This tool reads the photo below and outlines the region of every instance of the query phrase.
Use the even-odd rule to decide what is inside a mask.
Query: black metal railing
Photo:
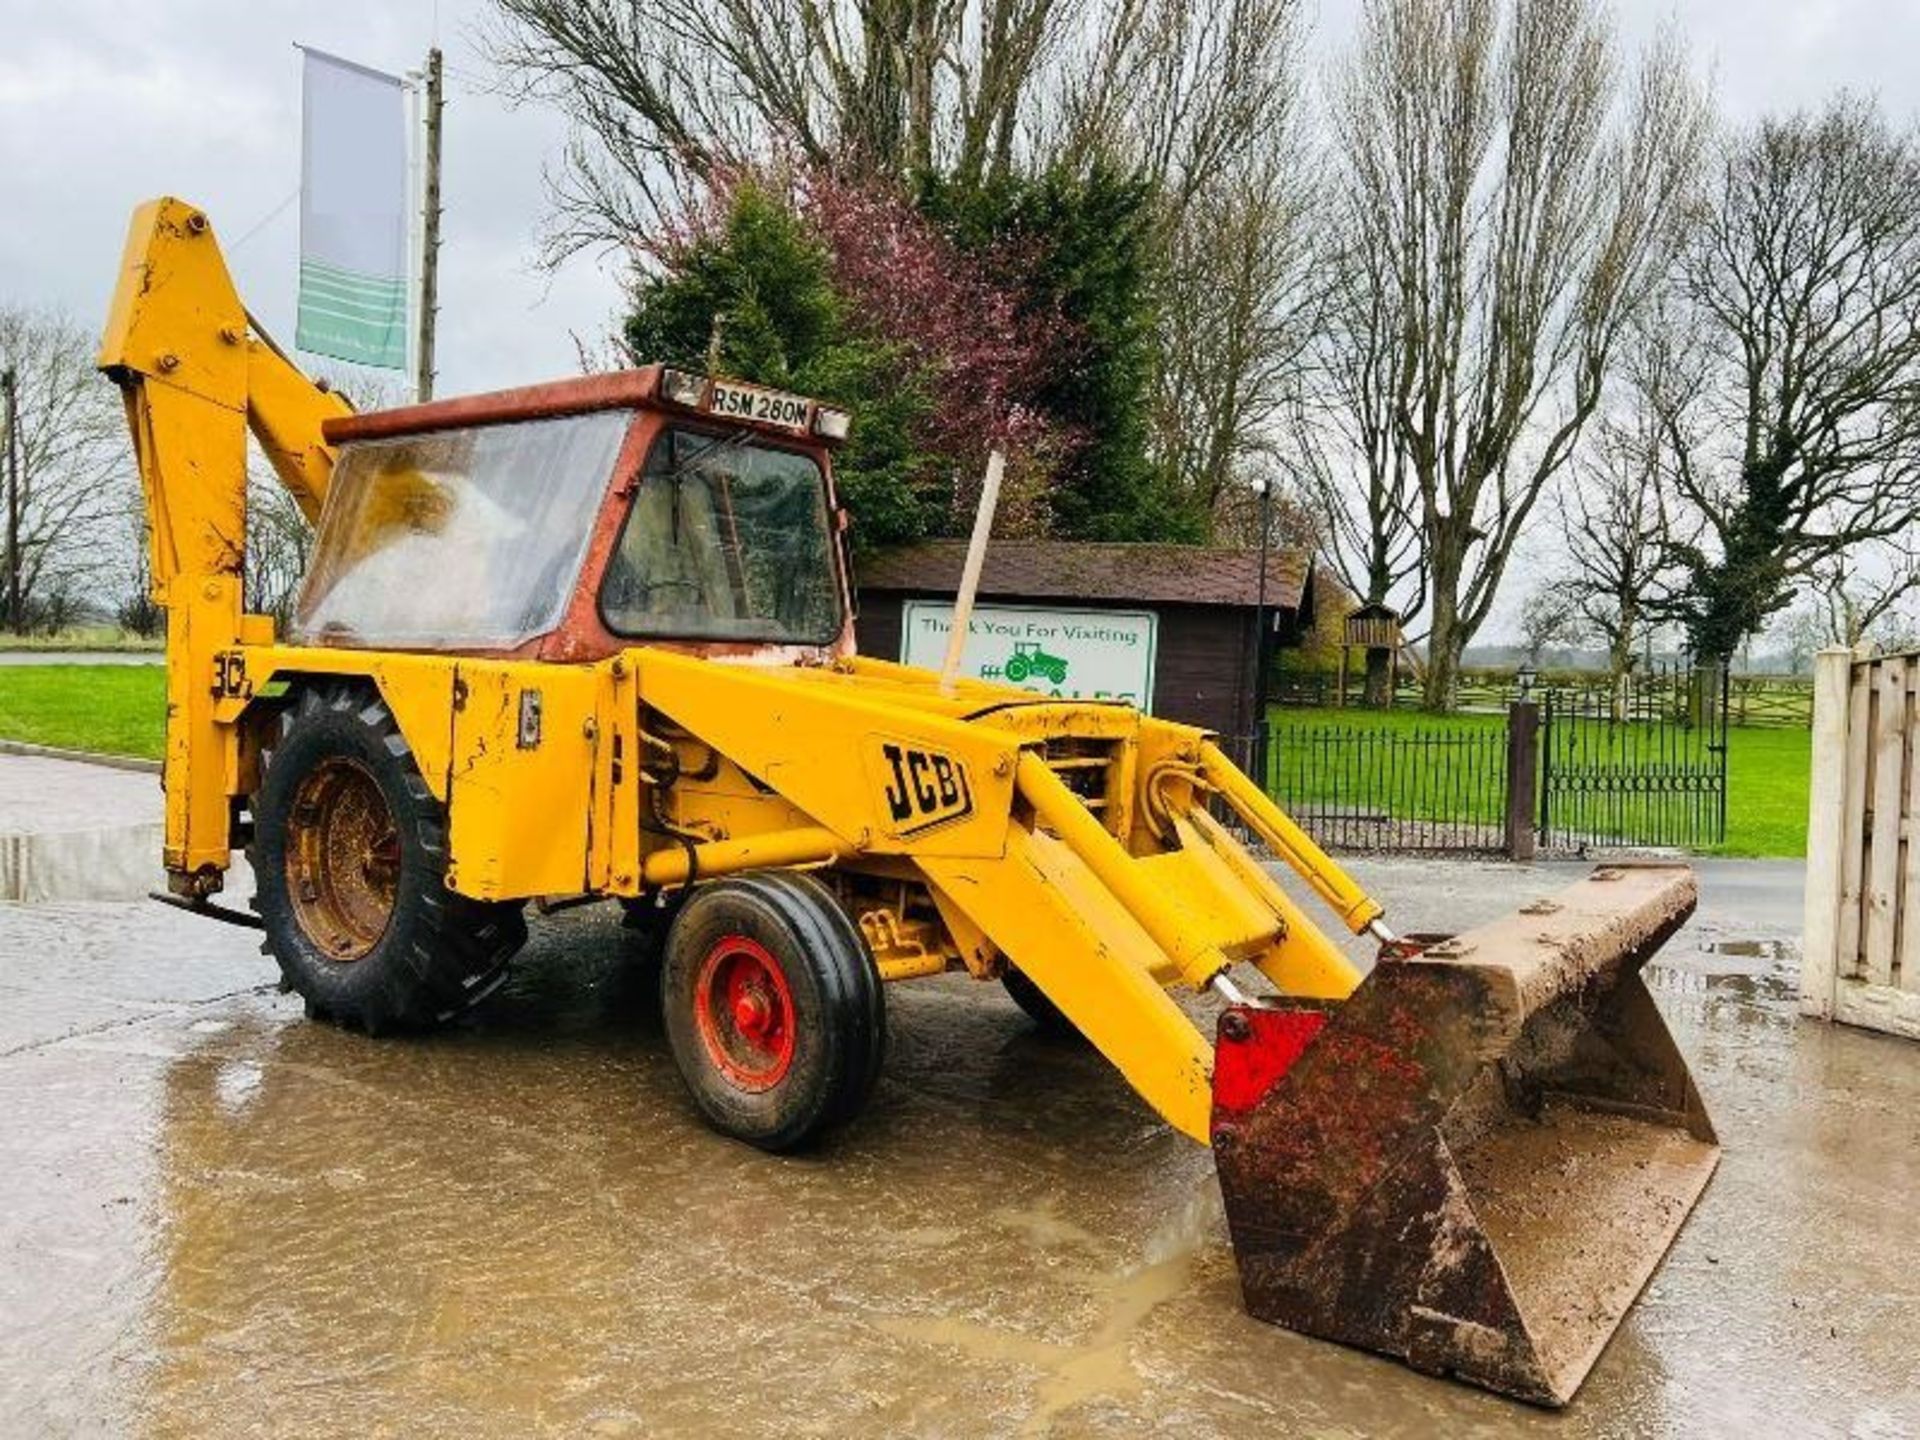
[[[1501,853],[1507,849],[1506,817],[1508,730],[1504,721],[1485,719],[1462,723],[1397,723],[1392,726],[1275,723],[1266,738],[1265,784],[1269,794],[1324,847],[1350,851],[1438,851],[1460,853]],[[1241,753],[1258,765],[1258,746],[1242,744]]]

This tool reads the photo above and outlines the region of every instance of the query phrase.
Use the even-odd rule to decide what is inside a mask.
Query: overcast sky
[[[298,40],[397,72],[418,65],[436,30],[433,0],[334,0],[325,6],[274,0],[174,0],[139,5],[120,0],[0,0],[0,167],[14,221],[0,230],[0,301],[53,302],[96,324],[109,290],[129,208],[146,195],[175,192],[207,207],[226,243],[246,299],[275,333],[290,336],[296,268],[296,206],[299,111]],[[542,169],[557,159],[565,126],[542,108],[509,108],[489,92],[475,28],[488,12],[484,0],[442,0],[436,22],[449,67],[441,335],[442,390],[450,393],[540,380],[574,368],[573,332],[598,336],[620,299],[615,267],[583,259],[549,275],[536,265],[536,236],[544,210]],[[1675,6],[1655,0],[1623,0],[1617,11],[1624,34],[1644,37],[1663,17],[1678,14],[1730,115],[1812,102],[1840,83],[1879,93],[1890,109],[1909,114],[1920,99],[1920,0],[1712,0]],[[1351,26],[1356,0],[1324,0],[1312,54],[1318,61],[1340,52]]]
[[[57,302],[92,325],[103,315],[132,205],[157,193],[174,193],[205,206],[222,238],[244,298],[271,331],[290,344],[296,279],[297,207],[300,66],[296,40],[396,73],[420,66],[435,30],[431,0],[335,0],[325,5],[262,0],[60,0],[0,0],[0,164],[17,222],[0,230],[0,300]],[[578,368],[571,333],[601,334],[620,296],[612,267],[581,261],[551,275],[534,263],[544,203],[542,171],[564,142],[565,125],[543,109],[511,109],[486,91],[487,69],[474,32],[487,7],[472,0],[444,0],[437,24],[448,67],[440,337],[437,343],[443,394],[554,378]]]
[[[540,107],[510,108],[487,91],[488,69],[476,31],[490,11],[483,0],[334,0],[324,5],[277,0],[58,0],[0,0],[0,171],[13,221],[0,228],[0,302],[54,303],[92,326],[102,317],[132,205],[164,191],[201,203],[215,220],[247,302],[275,335],[291,340],[296,268],[300,73],[296,40],[398,73],[418,66],[437,31],[449,68],[439,354],[442,394],[537,382],[575,369],[574,335],[601,337],[620,301],[618,269],[605,260],[577,259],[554,275],[535,263],[545,204],[542,171],[558,159],[566,127]],[[1920,0],[1617,0],[1620,31],[1636,44],[1668,18],[1678,19],[1730,119],[1815,103],[1837,85],[1875,94],[1901,118],[1920,110]],[[1309,56],[1323,65],[1346,47],[1359,0],[1324,0]]]

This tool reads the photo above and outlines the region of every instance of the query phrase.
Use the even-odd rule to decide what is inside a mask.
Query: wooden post
[[[1857,846],[1861,836],[1845,836],[1846,788],[1852,650],[1828,647],[1817,654],[1814,673],[1811,768],[1800,1002],[1804,1014],[1827,1020],[1832,1017],[1841,957],[1838,946],[1844,848],[1849,841]]]
[[[1535,857],[1534,797],[1537,783],[1539,714],[1537,702],[1514,701],[1509,705],[1507,737],[1505,852],[1509,859],[1530,863]]]
[[[426,75],[424,167],[420,288],[417,339],[416,400],[423,402],[432,399],[435,379],[435,333],[437,310],[437,265],[440,242],[441,199],[441,144],[444,97],[442,51],[436,46],[428,51]]]
[[[985,477],[959,589],[956,596],[948,645],[941,672],[940,694],[951,697],[955,692],[957,675],[970,626],[970,622],[1003,477],[1004,456],[997,447],[989,453]]]

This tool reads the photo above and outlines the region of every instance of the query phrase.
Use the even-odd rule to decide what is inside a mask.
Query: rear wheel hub
[[[320,951],[336,962],[349,963],[362,959],[378,945],[392,917],[399,882],[400,842],[392,812],[373,774],[354,759],[331,758],[318,765],[301,779],[288,814],[286,857],[291,905],[303,932]]]

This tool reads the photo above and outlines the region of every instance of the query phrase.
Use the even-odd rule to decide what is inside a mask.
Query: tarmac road
[[[517,978],[468,1025],[427,1039],[373,1041],[306,1022],[246,933],[142,903],[0,903],[0,1432],[19,1434],[800,1435],[1904,1435],[1920,1433],[1920,1046],[1796,1020],[1792,996],[1799,867],[1773,862],[1706,862],[1703,912],[1647,972],[1719,1124],[1726,1157],[1701,1206],[1570,1410],[1552,1416],[1252,1321],[1242,1313],[1207,1154],[1162,1125],[1092,1052],[1040,1040],[999,989],[947,978],[891,988],[889,1069],[869,1114],[815,1157],[774,1160],[712,1136],[691,1116],[661,1039],[645,962],[602,906],[541,920]],[[1556,885],[1561,868],[1389,861],[1356,865],[1406,929],[1473,922]],[[153,804],[152,777],[126,776],[130,822]]]

